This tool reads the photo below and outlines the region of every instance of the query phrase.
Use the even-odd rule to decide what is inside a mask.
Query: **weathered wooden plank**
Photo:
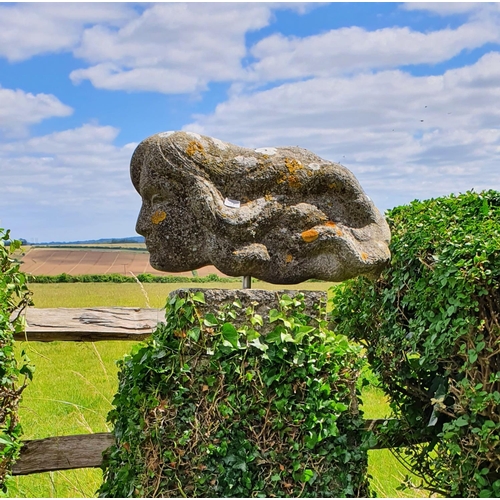
[[[20,459],[13,465],[12,475],[26,475],[36,473],[70,469],[99,467],[102,462],[102,452],[114,443],[114,436],[110,433],[97,433],[95,434],[79,435],[52,437],[38,440],[26,441],[22,445]]]
[[[102,453],[114,443],[114,436],[110,433],[91,434],[53,437],[39,440],[25,441],[21,449],[20,457],[13,467],[12,475],[26,475],[36,473],[79,468],[93,468],[102,466]],[[410,444],[408,434],[394,435],[391,443],[381,440],[371,449],[379,449],[406,446]],[[388,419],[365,420],[364,428],[375,431],[386,423]],[[411,443],[415,442],[412,437]]]
[[[16,334],[14,339],[19,340],[40,341],[44,342],[57,341],[85,341],[126,340],[142,340],[148,337],[159,322],[164,321],[164,312],[159,309],[153,309],[122,307],[96,307],[94,308],[48,308],[44,309],[28,308],[25,312],[27,324],[26,332]]]

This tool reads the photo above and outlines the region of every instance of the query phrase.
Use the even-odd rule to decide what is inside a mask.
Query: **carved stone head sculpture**
[[[190,132],[166,132],[151,136],[138,145],[131,160],[131,179],[143,202],[136,228],[137,232],[145,237],[151,264],[156,269],[169,272],[183,272],[211,264],[223,273],[232,276],[252,276],[271,283],[290,284],[313,278],[337,282],[359,275],[376,276],[390,259],[389,249],[390,231],[386,221],[363,191],[353,174],[343,166],[323,159],[307,150],[295,147],[248,149]]]

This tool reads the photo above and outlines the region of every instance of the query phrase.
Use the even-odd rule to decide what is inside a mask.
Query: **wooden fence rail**
[[[48,472],[71,469],[100,467],[102,460],[102,453],[114,443],[114,436],[110,433],[97,433],[91,434],[51,437],[44,439],[25,441],[22,445],[20,459],[13,465],[12,475],[26,475],[35,473]]]
[[[27,327],[25,332],[16,334],[14,338],[18,341],[28,340],[41,342],[62,341],[71,341],[90,342],[114,340],[142,340],[148,337],[158,323],[164,321],[164,311],[157,309],[149,309],[126,307],[96,307],[92,308],[48,308],[44,309],[28,308],[25,313]]]
[[[112,432],[54,437],[36,440],[25,441],[21,450],[20,458],[15,464],[12,471],[12,475],[26,475],[36,473],[83,468],[95,468],[101,466],[103,452],[115,442]],[[391,440],[381,439],[370,449],[380,449],[409,444],[404,437],[399,435]],[[365,429],[373,430],[377,435],[383,426],[387,424],[388,419],[365,420]]]
[[[164,312],[159,309],[148,309],[124,307],[101,307],[97,308],[68,308],[42,309],[30,308],[25,312],[27,325],[26,331],[15,335],[17,341],[35,341],[40,342],[63,341],[91,342],[113,340],[143,340],[150,336],[156,325],[164,320]],[[12,475],[24,475],[43,472],[82,468],[93,468],[101,466],[103,452],[114,443],[114,436],[110,433],[91,434],[51,437],[43,439],[23,441],[19,459],[13,466]],[[414,439],[408,434],[392,436],[391,440],[382,437],[372,449],[377,449],[408,445]],[[379,434],[381,428],[388,423],[387,419],[365,420],[365,428]]]

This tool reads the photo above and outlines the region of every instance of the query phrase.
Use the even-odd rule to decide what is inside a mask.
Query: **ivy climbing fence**
[[[14,339],[18,341],[45,342],[62,341],[84,342],[136,340],[143,341],[149,337],[163,317],[164,311],[157,309],[114,307],[100,308],[58,308],[48,309],[27,308],[26,313],[26,331],[14,334]],[[12,468],[12,476],[71,469],[101,467],[103,459],[103,452],[114,443],[113,433],[95,433],[89,434],[50,437],[44,439],[24,441],[19,458]],[[407,445],[411,438],[407,432],[387,434],[381,432],[395,422],[391,419],[365,419],[363,429],[372,431],[380,438],[373,441],[372,449],[399,447]]]

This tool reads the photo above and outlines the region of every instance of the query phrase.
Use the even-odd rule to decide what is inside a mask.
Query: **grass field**
[[[66,342],[42,343],[19,343],[17,347],[26,349],[36,367],[34,382],[26,389],[20,413],[26,439],[34,439],[52,436],[110,431],[105,420],[117,388],[116,366],[114,362],[130,351],[133,342],[114,342],[83,343]],[[141,286],[131,283],[62,283],[31,285],[36,307],[77,307],[112,306],[163,307],[169,292],[179,288],[187,288],[186,284],[145,284]],[[10,484],[8,496],[15,497],[93,497],[102,477],[100,469],[82,469],[73,471],[38,474],[14,478]],[[428,496],[423,492],[416,490],[401,492],[396,490],[406,473],[388,450],[374,450],[369,453],[370,473],[373,477],[372,483],[379,497],[406,497]],[[365,418],[381,418],[387,416],[389,410],[381,390],[370,388],[363,393]],[[290,288],[305,289],[325,289],[330,285],[325,283],[304,283]],[[216,283],[216,288],[240,288],[239,283]],[[281,288],[265,283],[257,283],[255,287],[274,289]],[[213,288],[214,284],[192,284],[198,288]]]

